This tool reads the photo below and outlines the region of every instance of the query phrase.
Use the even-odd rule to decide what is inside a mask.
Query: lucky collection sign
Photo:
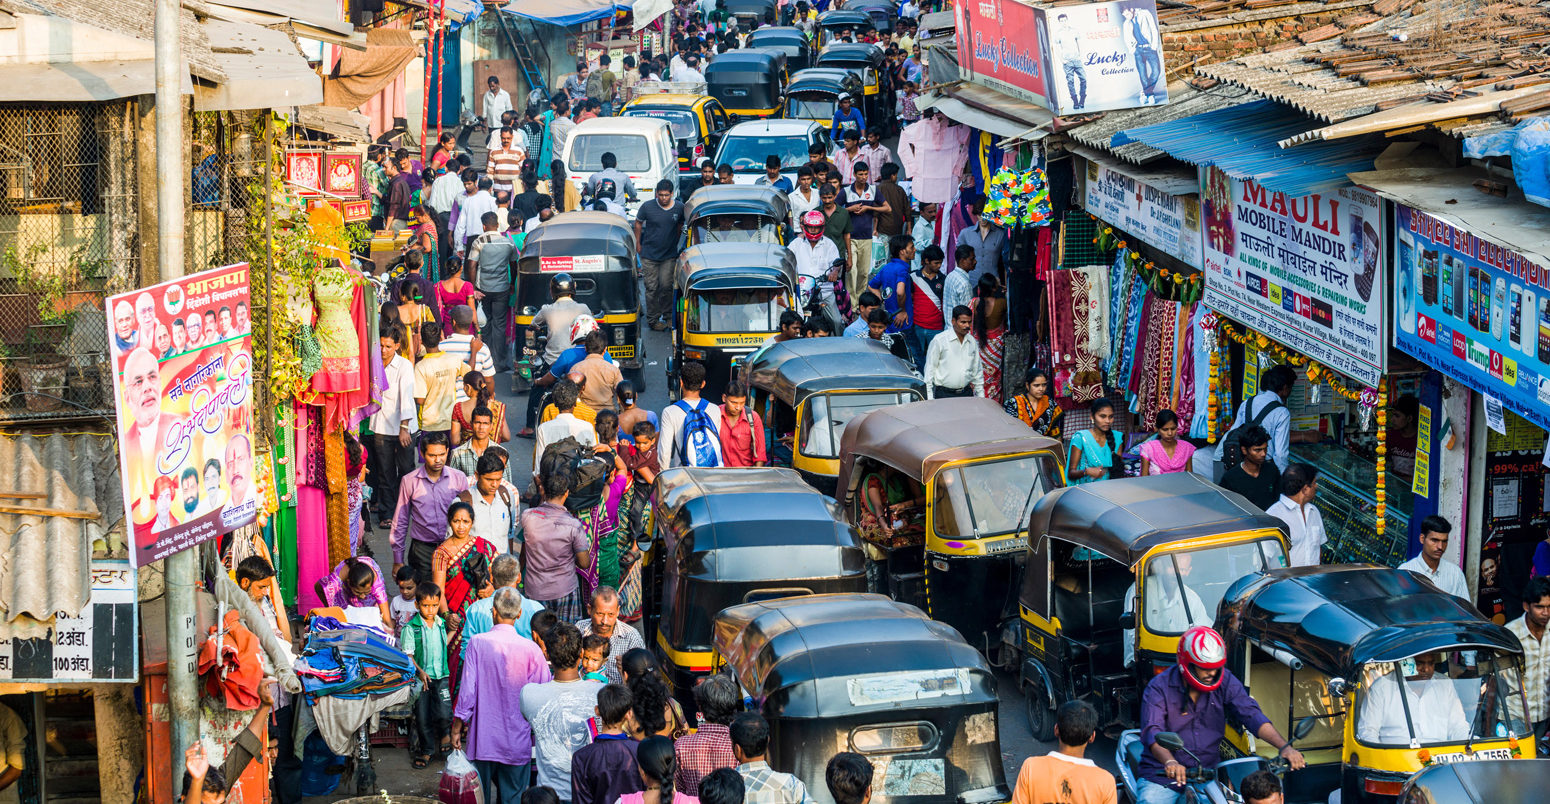
[[[246,263],[215,269],[108,298],[107,309],[116,381],[117,427],[125,504],[131,524],[132,560],[138,567],[253,522],[258,509],[253,473],[252,408],[253,363],[251,337],[249,268]]]
[[[1369,386],[1376,386],[1387,365],[1387,351],[1381,205],[1375,193],[1353,186],[1297,198],[1271,191],[1252,181],[1230,177],[1212,166],[1201,168],[1206,304],[1328,367]]]

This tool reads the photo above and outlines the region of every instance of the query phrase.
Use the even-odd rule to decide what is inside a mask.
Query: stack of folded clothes
[[[296,668],[309,703],[315,703],[319,697],[358,699],[371,695],[379,695],[418,685],[417,670],[411,658],[391,645],[388,639],[371,628],[345,627],[334,630],[314,630],[308,635],[302,657]]]

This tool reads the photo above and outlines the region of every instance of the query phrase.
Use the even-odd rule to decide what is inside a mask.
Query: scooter
[[[1268,770],[1282,779],[1290,768],[1289,762],[1279,757],[1270,761],[1254,755],[1221,761],[1215,768],[1202,768],[1200,759],[1186,748],[1181,737],[1175,732],[1161,732],[1156,735],[1156,743],[1173,752],[1181,752],[1195,761],[1195,767],[1187,768],[1183,796],[1187,804],[1243,804],[1244,800],[1237,792],[1243,779],[1257,770]],[[1120,772],[1120,786],[1130,802],[1138,801],[1141,756],[1146,749],[1142,743],[1140,730],[1125,730],[1120,736],[1116,750],[1116,764]],[[1318,717],[1304,717],[1294,725],[1292,743],[1304,738],[1317,726]]]

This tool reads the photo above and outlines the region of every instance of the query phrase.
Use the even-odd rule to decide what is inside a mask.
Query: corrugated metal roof
[[[135,37],[150,42],[154,42],[154,3],[150,0],[4,0],[4,6],[16,13],[45,14]],[[181,11],[181,48],[191,73],[198,78],[219,82],[227,77],[212,53],[207,37],[192,11],[185,7]]]
[[[1288,150],[1279,149],[1276,142],[1307,130],[1315,124],[1271,101],[1258,101],[1199,114],[1179,120],[1118,132],[1111,142],[1117,146],[1139,141],[1191,164],[1215,166],[1233,177],[1253,179],[1268,189],[1298,196],[1327,191],[1350,183],[1345,174],[1370,169],[1381,150],[1380,144],[1366,138],[1320,142]]]
[[[105,554],[111,543],[122,554],[124,537],[121,478],[115,440],[108,435],[0,435],[0,477],[8,478],[0,492],[43,495],[41,499],[2,499],[4,505],[97,513],[94,519],[0,513],[0,628],[0,639],[34,634],[40,622],[50,621],[56,613],[78,614],[87,603],[91,589],[90,564],[95,548]]]
[[[1176,82],[1168,87],[1168,104],[1108,112],[1093,121],[1064,131],[1072,140],[1088,147],[1111,152],[1117,158],[1136,164],[1144,164],[1162,158],[1166,153],[1144,143],[1136,142],[1116,147],[1111,144],[1115,134],[1127,130],[1176,120],[1254,101],[1257,97],[1242,87],[1220,84],[1201,90],[1189,82]]]

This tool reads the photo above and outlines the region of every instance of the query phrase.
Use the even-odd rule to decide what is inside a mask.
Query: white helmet
[[[588,314],[581,314],[574,319],[570,329],[570,342],[574,344],[579,342],[592,332],[596,331],[600,328],[594,317]]]

